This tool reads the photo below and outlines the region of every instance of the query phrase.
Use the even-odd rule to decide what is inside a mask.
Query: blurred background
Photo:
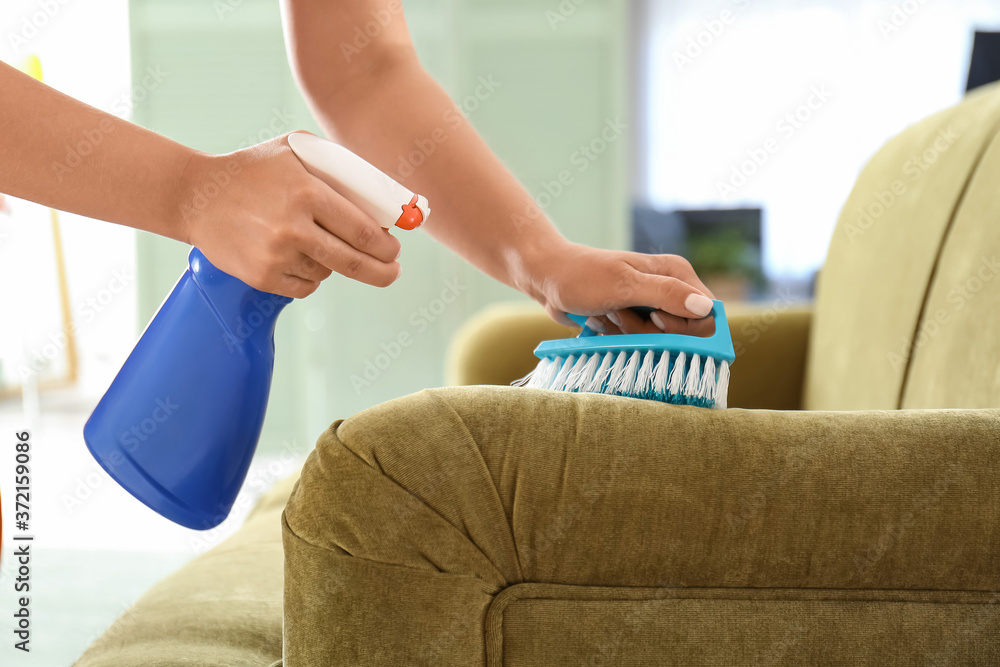
[[[905,126],[958,101],[969,87],[997,79],[1000,5],[986,0],[927,1],[793,0],[405,0],[405,14],[422,61],[568,238],[596,246],[686,255],[717,295],[728,300],[808,300],[842,204],[866,159]],[[234,530],[259,491],[298,468],[320,432],[334,420],[389,399],[442,383],[446,345],[459,324],[487,304],[525,298],[480,274],[419,233],[402,236],[404,278],[384,291],[332,277],[314,296],[289,306],[277,322],[275,378],[264,431],[248,484],[231,519],[207,535],[168,523],[123,493],[90,458],[81,436],[84,422],[156,309],[185,268],[187,247],[172,241],[63,213],[56,228],[48,209],[8,198],[0,211],[0,306],[6,315],[0,333],[0,413],[5,433],[31,428],[35,445],[33,522],[37,535],[37,653],[14,664],[67,664],[150,584]],[[31,53],[40,57],[46,82],[59,90],[206,152],[225,153],[297,129],[319,131],[294,83],[285,56],[278,3],[271,0],[6,0],[0,18],[0,59],[17,66]],[[0,557],[0,588],[7,591],[11,560]],[[0,480],[10,480],[12,457],[1,457]],[[401,333],[409,333],[410,346],[393,348]],[[1,597],[0,614],[13,601]],[[572,183],[558,183],[567,169]]]

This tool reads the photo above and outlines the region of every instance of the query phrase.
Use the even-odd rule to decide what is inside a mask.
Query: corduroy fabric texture
[[[649,665],[868,665],[872,667],[951,664],[967,666],[996,664],[996,643],[976,641],[977,637],[993,630],[999,596],[979,594],[953,594],[918,591],[895,594],[879,591],[777,589],[763,590],[676,588],[595,588],[524,584],[508,588],[496,599],[487,622],[488,636],[498,642],[487,665]]]
[[[902,408],[945,407],[979,408],[1000,406],[1000,255],[1000,135],[990,145],[981,162],[959,207],[940,255],[922,318],[909,340],[900,340],[890,363],[908,365],[908,375]],[[905,358],[907,341],[911,346],[910,360]]]
[[[861,173],[843,209],[818,281],[803,407],[807,409],[899,409],[909,356],[942,246],[949,245],[952,222],[963,201],[973,198],[996,205],[996,180],[973,178],[986,150],[1000,127],[1000,83],[977,89],[961,103],[924,120],[905,130],[878,151]],[[984,341],[955,331],[961,346],[979,359],[985,351],[965,344]],[[978,217],[970,223],[985,235],[997,229],[997,219]],[[936,371],[958,372],[956,367],[931,362]],[[956,253],[981,253],[960,241]],[[964,255],[953,264],[960,276],[966,259]],[[982,327],[988,313],[982,318],[971,318],[970,324]],[[984,387],[978,384],[965,395],[980,394]],[[996,353],[996,337],[984,342]],[[960,373],[949,388],[965,380]],[[902,364],[894,361],[893,354],[904,357]],[[924,402],[920,405],[940,407],[937,403]],[[947,405],[973,405],[948,401]],[[924,381],[938,381],[925,375]]]
[[[75,663],[75,667],[266,667],[281,659],[282,555],[280,540],[280,514],[298,475],[294,475],[278,484],[260,499],[240,530],[216,547],[196,558],[149,590],[104,633]]]
[[[434,389],[384,404],[337,423],[320,438],[285,509],[285,666],[412,664],[578,664],[601,654],[543,629],[571,623],[582,634],[615,633],[606,604],[581,605],[575,587],[607,587],[610,595],[627,596],[636,587],[662,588],[685,600],[693,589],[725,589],[725,595],[688,604],[709,633],[722,633],[749,610],[735,635],[764,629],[744,650],[761,651],[798,622],[808,630],[824,618],[825,632],[804,632],[777,664],[796,664],[822,653],[833,628],[882,624],[839,644],[851,653],[833,658],[866,665],[919,649],[908,636],[941,621],[925,644],[943,650],[956,641],[967,655],[1000,662],[1000,565],[1000,476],[1000,410],[835,412],[715,411],[630,399],[495,387]],[[505,611],[501,624],[487,622],[502,590],[521,583],[562,585],[565,599],[537,619],[531,606]],[[649,664],[701,664],[705,638],[662,642],[633,649]],[[684,615],[677,604],[659,604],[643,611],[649,634]],[[510,622],[513,658],[497,662],[506,649]],[[965,605],[929,611],[928,602]],[[984,626],[967,638],[968,627],[981,617]],[[676,632],[697,632],[691,619]],[[773,589],[785,590],[779,604]]]

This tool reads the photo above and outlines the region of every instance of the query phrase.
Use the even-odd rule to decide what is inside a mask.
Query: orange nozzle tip
[[[423,214],[417,206],[418,197],[415,195],[408,204],[402,206],[402,213],[394,225],[408,231],[418,228],[423,222]]]

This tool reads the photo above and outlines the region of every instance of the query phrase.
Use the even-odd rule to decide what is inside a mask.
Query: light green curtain
[[[407,21],[424,65],[455,99],[487,141],[571,240],[618,249],[628,244],[627,4],[619,1],[542,3],[501,0],[412,0],[404,3]],[[442,383],[444,353],[451,335],[464,319],[488,303],[525,297],[486,277],[419,232],[400,236],[404,247],[402,279],[381,291],[333,276],[311,298],[291,304],[278,320],[274,385],[259,451],[305,453],[329,422],[383,401]],[[271,0],[132,0],[130,7],[135,121],[200,150],[221,153],[295,129],[319,131],[294,83],[285,57],[278,5]],[[144,326],[185,267],[187,246],[140,232],[138,243],[139,326]]]

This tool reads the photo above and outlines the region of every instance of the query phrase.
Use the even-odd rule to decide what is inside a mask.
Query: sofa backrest
[[[1000,84],[978,89],[959,104],[913,125],[889,142],[867,163],[842,211],[818,283],[807,370],[804,408],[833,410],[1000,406],[1000,265],[1000,147]]]

